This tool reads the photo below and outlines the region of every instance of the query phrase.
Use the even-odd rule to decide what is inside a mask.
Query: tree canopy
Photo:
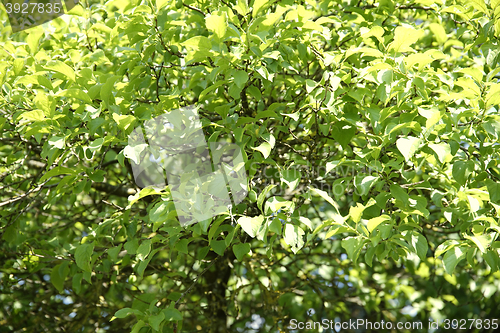
[[[444,331],[446,323],[462,331],[493,331],[500,311],[499,234],[500,199],[499,140],[500,129],[499,0],[442,1],[242,0],[85,0],[64,15],[38,27],[13,33],[4,10],[0,14],[0,217],[0,332],[300,332],[296,323],[358,320],[396,323],[437,322]],[[248,181],[248,195],[241,203],[209,219],[185,227],[180,224],[169,187],[140,187],[134,180],[128,136],[143,123],[177,109],[196,105],[207,142],[232,142],[241,149]],[[322,332],[339,331],[331,325]]]

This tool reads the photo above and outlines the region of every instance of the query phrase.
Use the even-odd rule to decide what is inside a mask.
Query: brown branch
[[[136,194],[136,190],[132,188],[124,188],[120,186],[115,186],[107,183],[101,182],[93,182],[91,186],[95,189],[102,192],[109,193],[107,194],[128,198],[128,196]]]
[[[217,256],[210,264],[211,265],[207,266],[198,276],[197,275],[193,282],[181,295],[179,299],[175,302],[175,306],[187,295],[194,286],[200,277],[208,270],[209,270],[220,257],[221,256]]]
[[[414,182],[414,183],[399,185],[403,188],[408,188],[415,185],[421,184],[425,182],[425,180],[420,180],[422,181]]]
[[[184,6],[192,10],[196,11],[204,16],[206,16],[206,14],[204,12],[197,8],[193,6],[188,5],[183,3],[183,7]]]

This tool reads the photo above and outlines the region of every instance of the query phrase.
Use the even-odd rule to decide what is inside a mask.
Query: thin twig
[[[206,14],[204,12],[197,8],[193,6],[185,4],[182,5],[190,9],[198,12],[204,16],[206,16]]]
[[[188,287],[180,297],[175,303],[175,306],[187,295],[194,286],[198,280],[207,270],[211,268],[214,264],[220,257],[221,256],[219,256],[212,261],[210,265],[203,270],[195,279],[192,284]]]
[[[414,183],[399,185],[403,188],[408,188],[412,186],[420,184],[425,182],[425,180],[422,180]]]

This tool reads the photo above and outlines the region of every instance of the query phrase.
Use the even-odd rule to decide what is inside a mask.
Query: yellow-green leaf
[[[389,44],[388,50],[390,51],[392,50],[396,52],[407,52],[414,50],[410,46],[416,42],[420,37],[422,35],[422,31],[417,30],[412,27],[405,27],[401,26],[396,28],[395,33],[395,37],[392,43]]]
[[[444,44],[447,40],[447,36],[446,32],[441,24],[435,23],[431,23],[429,26],[429,28],[439,44]]]
[[[91,99],[87,93],[80,89],[68,89],[66,90],[59,91],[59,92],[55,95],[65,97],[78,99],[87,103],[92,103]]]
[[[63,74],[71,80],[74,81],[76,80],[75,73],[73,69],[64,63],[60,61],[53,61],[46,65],[44,68],[50,70]]]
[[[43,121],[45,118],[45,116],[42,110],[32,110],[34,111],[24,112],[21,116],[21,117],[27,120],[36,121]]]
[[[247,0],[238,0],[238,2],[236,6],[234,8],[240,15],[245,16],[249,11],[248,4]]]
[[[212,45],[211,44],[211,40],[204,36],[195,36],[197,37],[193,37],[182,43],[182,45],[189,49],[191,49],[195,51],[203,51],[207,52],[211,50]]]
[[[420,139],[419,139],[415,137],[409,136],[405,138],[400,138],[396,141],[396,145],[398,149],[404,157],[407,162],[415,153],[419,147],[420,143]]]
[[[134,121],[135,119],[135,117],[131,115],[119,115],[115,113],[113,114],[113,118],[116,122],[117,123],[119,128],[123,130],[127,130]]]
[[[221,15],[213,14],[205,18],[206,26],[209,31],[213,33],[220,39],[222,39],[225,35],[228,23],[227,20],[227,16],[223,12],[219,14]]]
[[[450,145],[444,142],[440,142],[442,143],[434,144],[430,144],[428,145],[437,155],[440,162],[443,163],[446,161],[446,157],[451,153],[451,150]]]
[[[246,216],[239,218],[237,222],[242,228],[249,236],[254,237],[256,236],[259,229],[264,221],[264,216],[260,215],[256,217],[248,217]]]
[[[387,215],[385,214],[368,220],[367,227],[370,233],[373,232],[373,231],[377,226],[386,221],[390,221],[392,219]]]
[[[266,4],[270,5],[270,4],[275,1],[261,0],[254,0],[252,12],[252,16],[255,18],[259,12]]]
[[[269,155],[272,149],[271,145],[267,142],[263,142],[262,144],[257,147],[253,147],[252,149],[256,150],[262,153],[263,157],[266,159]]]

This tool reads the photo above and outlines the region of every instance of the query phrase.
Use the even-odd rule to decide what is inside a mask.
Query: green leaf
[[[425,66],[434,61],[434,59],[429,55],[427,54],[417,53],[415,54],[411,54],[407,57],[405,59],[405,63],[406,61],[407,68],[411,68],[414,64],[419,64],[418,70],[421,71]],[[417,77],[413,81],[416,86],[422,90],[426,89],[425,88],[425,85],[422,79]]]
[[[348,146],[354,136],[356,132],[356,130],[355,126],[345,121],[341,121],[336,123],[335,124],[331,129],[331,136],[345,148]]]
[[[145,326],[146,326],[146,324],[143,320],[139,320],[133,327],[131,333],[139,333],[140,330]]]
[[[490,201],[494,203],[500,203],[500,183],[498,182],[491,181],[487,183],[487,187],[489,195]]]
[[[45,87],[50,90],[54,90],[52,84],[45,76],[41,75],[26,75],[28,76],[23,76],[19,78],[16,82],[16,85],[21,84],[27,85],[30,84],[37,84]]]
[[[124,318],[132,314],[138,315],[142,315],[143,314],[140,310],[129,308],[124,308],[115,312],[114,316],[111,320],[111,321],[115,319],[116,318]]]
[[[253,69],[262,77],[262,78],[268,81],[272,82],[274,77],[274,74],[269,72],[265,66],[258,66]]]
[[[91,180],[95,182],[103,182],[106,174],[107,173],[103,170],[95,170],[91,172],[88,172],[88,175]]]
[[[66,90],[62,90],[56,93],[56,96],[66,97],[69,98],[78,99],[84,102],[91,104],[92,100],[91,99],[87,93],[80,89],[68,89]]]
[[[136,270],[140,277],[143,277],[144,272],[147,267],[148,267],[149,263],[154,257],[154,255],[161,249],[159,248],[155,249],[154,249],[146,259],[137,263],[139,264],[135,266]]]
[[[65,146],[65,139],[64,137],[54,136],[48,140],[49,145],[53,146],[59,149],[63,149]]]
[[[261,92],[258,88],[253,85],[252,85],[247,88],[248,93],[257,100],[260,100],[262,96]],[[262,111],[265,112],[267,111]]]
[[[161,312],[157,315],[149,316],[148,321],[151,326],[154,330],[158,331],[160,330],[160,326],[163,321],[165,318],[165,314],[162,312]]]
[[[294,203],[283,198],[278,196],[272,196],[265,204],[265,212],[268,213],[278,212],[281,209],[292,210],[293,208]]]
[[[165,321],[177,321],[184,320],[180,311],[174,308],[168,308],[170,309],[165,309],[162,311],[164,314]]]
[[[246,243],[240,243],[239,244],[235,244],[232,248],[235,255],[238,261],[242,261],[243,257],[250,252],[251,249],[250,244]]]
[[[44,68],[49,70],[52,71],[60,73],[64,75],[69,79],[72,81],[76,81],[75,71],[70,67],[61,61],[56,60],[47,64]]]
[[[50,279],[51,282],[61,294],[62,290],[63,292],[64,287],[64,283],[66,278],[69,273],[70,270],[68,266],[69,262],[65,261],[64,263],[54,266],[51,272]]]
[[[113,75],[107,79],[105,83],[101,86],[100,95],[101,99],[104,101],[106,109],[110,107],[108,106],[115,103],[113,92],[115,82],[120,78],[120,77],[116,75]],[[113,118],[116,120],[114,116],[113,114]]]
[[[136,253],[139,246],[138,240],[139,239],[135,238],[128,241],[124,244],[124,248],[127,252],[127,253],[132,255]]]
[[[296,254],[304,245],[304,241],[303,237],[305,234],[304,230],[296,225],[287,224],[285,225],[284,236],[284,240],[286,244],[290,246],[293,253]]]
[[[302,176],[300,171],[295,169],[290,169],[286,170],[281,171],[281,181],[287,184],[290,190],[291,191],[295,190],[300,181]]]
[[[487,250],[490,244],[492,239],[490,235],[486,234],[482,234],[484,235],[475,235],[471,236],[467,235],[464,235],[464,238],[469,239],[474,242],[481,252],[481,253],[485,253]]]
[[[427,240],[422,234],[416,233],[411,233],[410,241],[409,242],[411,245],[415,250],[418,256],[421,260],[425,260],[425,259],[427,255],[428,248],[428,244]]]
[[[239,231],[240,227],[239,225],[236,225],[236,227],[228,226],[230,229],[226,238],[225,239],[225,244],[227,248],[232,242],[234,238],[236,231]]]
[[[456,71],[462,73],[463,73],[472,77],[476,83],[479,83],[483,81],[483,75],[482,70],[472,67],[467,67]]]
[[[136,252],[137,256],[137,259],[142,261],[143,260],[148,256],[151,250],[151,241],[149,238],[141,243]]]
[[[222,40],[222,39],[225,35],[228,24],[227,20],[227,16],[222,11],[221,15],[213,14],[210,15],[205,17],[206,26],[208,30],[216,35],[218,39]]]
[[[368,266],[372,267],[373,258],[376,251],[376,247],[375,246],[371,246],[373,247],[368,248],[365,254],[365,260],[368,265]]]
[[[398,149],[404,157],[406,161],[410,161],[409,160],[415,153],[418,149],[420,145],[421,140],[415,137],[409,136],[405,138],[400,138],[396,141],[396,145]]]
[[[77,273],[73,276],[72,281],[72,288],[73,290],[77,295],[80,294],[81,290],[81,285],[83,277],[83,273]]]
[[[453,164],[452,171],[452,175],[455,181],[456,180],[460,185],[464,186],[470,174],[471,174],[473,166],[473,162],[472,161],[457,161]],[[471,163],[468,162],[472,162],[471,166]]]
[[[310,190],[313,194],[319,195],[321,197],[329,203],[334,207],[337,213],[339,212],[339,206],[328,194],[328,193],[322,190],[314,188],[311,187]]]
[[[66,167],[58,166],[50,170],[46,173],[40,178],[40,182],[42,182],[51,177],[58,176],[58,175],[67,174],[74,175],[77,173],[75,169],[71,169]]]
[[[104,141],[104,138],[98,138],[90,143],[89,148],[90,151],[94,152],[100,149],[101,148]]]
[[[263,208],[263,203],[266,198],[268,193],[277,185],[274,184],[269,184],[271,185],[267,185],[265,189],[260,193],[257,199],[257,205],[258,207],[262,212]]]
[[[246,72],[241,70],[237,70],[232,73],[234,80],[235,84],[240,88],[243,88],[249,77],[247,73]]]
[[[499,139],[500,135],[500,117],[498,116],[488,116],[481,124],[482,126],[488,134],[492,135],[496,140]],[[499,91],[496,96],[500,96],[500,91]],[[497,102],[500,103],[500,100]]]
[[[182,253],[188,254],[188,246],[190,242],[190,240],[185,238],[181,239],[175,244],[175,249]]]
[[[487,263],[490,267],[492,272],[494,272],[498,270],[499,261],[499,257],[497,252],[492,250],[488,250],[487,252],[482,254],[483,257]]]
[[[346,251],[349,258],[354,262],[356,262],[362,249],[364,245],[364,241],[362,237],[363,236],[351,236],[342,240],[341,244],[342,246]]]
[[[81,244],[76,248],[75,255],[75,261],[78,267],[87,272],[91,272],[92,271],[91,266],[91,258],[93,253],[94,247],[94,243],[83,243],[85,244]]]
[[[200,93],[199,98],[199,100],[203,100],[211,92],[221,86],[225,85],[230,82],[229,80],[225,80],[223,81],[218,81],[213,84],[210,85]]]
[[[466,77],[456,79],[455,83],[458,87],[459,86],[463,88],[462,94],[466,93],[470,94],[475,97],[480,95],[481,93],[480,87],[475,83],[475,81],[470,78]]]
[[[466,255],[466,251],[461,247],[453,247],[445,253],[444,258],[443,256],[443,261],[445,269],[448,274],[453,275],[453,271],[454,271],[456,266]]]
[[[446,241],[439,245],[436,249],[434,254],[435,256],[435,258],[437,258],[442,254],[449,250],[451,248],[456,246],[460,244],[460,242],[456,240],[446,240]]]
[[[409,202],[409,197],[407,193],[401,186],[394,184],[393,183],[390,187],[390,191],[394,198],[399,201],[402,202],[404,207],[408,206]]]
[[[356,175],[354,179],[354,184],[356,188],[358,191],[359,195],[363,196],[368,194],[373,185],[379,180],[379,176],[374,176]]]
[[[264,133],[262,136],[263,139],[268,142],[271,146],[271,148],[274,148],[275,146],[275,140],[274,136],[270,133]]]
[[[260,215],[256,217],[251,217],[243,216],[245,217],[240,217],[237,222],[248,235],[252,237],[256,237],[258,231],[264,221],[264,219],[263,215]]]
[[[118,256],[121,250],[122,246],[122,244],[119,244],[119,245],[108,249],[107,252],[110,259],[113,263],[116,263],[118,259]]]
[[[385,259],[390,251],[393,250],[394,250],[394,246],[390,243],[388,242],[384,242],[386,243],[381,243],[376,246],[375,254],[376,254],[378,260],[381,261]]]
[[[290,114],[286,113],[282,113],[281,115],[286,116],[291,118],[295,121],[298,121],[300,116],[300,113],[298,112]]]
[[[170,213],[175,209],[174,203],[170,201],[166,202],[162,201],[158,203],[157,203],[149,213],[149,217],[150,221],[154,223],[154,227],[157,228],[163,224],[168,218]],[[155,231],[154,229],[153,232]]]
[[[317,84],[315,81],[308,79],[307,79],[305,83],[306,83],[306,90],[308,94],[316,88]]]
[[[226,248],[225,241],[226,240],[212,240],[210,243],[210,245],[213,249],[218,255],[223,256]]]

